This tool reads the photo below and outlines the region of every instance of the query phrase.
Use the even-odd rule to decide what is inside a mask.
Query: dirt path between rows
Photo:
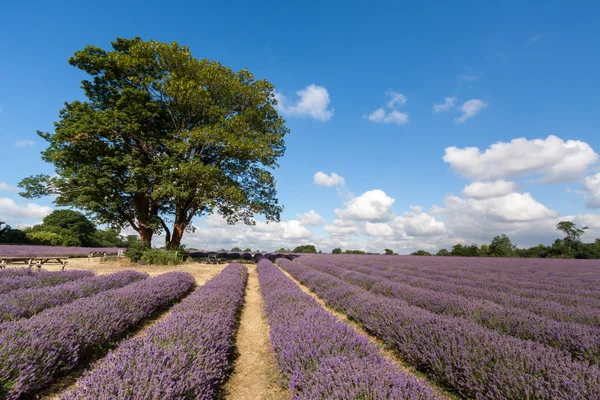
[[[360,334],[365,337],[371,342],[378,346],[383,356],[389,360],[400,370],[413,374],[418,379],[425,382],[431,386],[437,389],[440,394],[448,399],[457,399],[457,397],[440,388],[433,382],[428,381],[425,377],[403,361],[392,351],[388,347],[384,342],[373,336],[369,333],[357,323],[349,320],[349,319],[346,315],[331,308],[319,297],[307,287],[294,278],[291,274],[276,264],[276,266],[304,292],[309,295],[319,303],[322,307],[335,316],[341,321],[347,323],[352,327]]]
[[[277,367],[272,353],[269,338],[269,327],[263,311],[263,301],[259,283],[256,265],[247,265],[249,272],[248,281],[245,296],[245,303],[241,313],[240,324],[237,334],[236,341],[238,356],[235,362],[233,372],[225,387],[226,400],[260,400],[283,399],[289,398],[289,393],[277,381]]]
[[[71,269],[88,269],[93,271],[99,275],[113,273],[124,270],[135,270],[141,272],[147,272],[151,277],[172,271],[180,271],[187,272],[193,275],[198,286],[201,286],[224,269],[227,264],[214,264],[188,263],[178,266],[170,266],[148,265],[141,266],[134,264],[114,262],[99,262],[98,260],[74,259],[68,264]],[[58,400],[62,394],[76,387],[77,380],[85,371],[93,366],[93,363],[103,358],[99,356],[91,360],[87,360],[66,375],[60,378],[48,387],[39,392],[36,398],[44,400]],[[119,341],[121,342],[139,336],[144,335],[151,326],[169,316],[171,313],[172,305],[166,309],[159,310],[152,316],[143,320]],[[61,268],[56,265],[56,269],[46,268],[49,270],[58,270]]]

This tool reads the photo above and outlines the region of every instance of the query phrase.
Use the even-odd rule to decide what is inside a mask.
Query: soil
[[[242,311],[236,339],[237,357],[232,374],[225,387],[225,398],[233,400],[255,400],[288,399],[290,394],[278,383],[277,369],[269,341],[269,328],[263,310],[263,301],[255,265],[248,265],[249,274],[245,297],[245,303]]]

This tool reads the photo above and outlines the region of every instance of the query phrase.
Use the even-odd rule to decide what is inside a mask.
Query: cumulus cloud
[[[394,231],[390,225],[386,223],[378,223],[366,222],[364,227],[365,233],[371,236],[385,237],[394,236]]]
[[[446,111],[454,107],[455,107],[456,97],[445,97],[443,103],[439,104],[434,104],[433,108],[434,112],[439,112]]]
[[[422,207],[418,206],[410,206],[411,210],[404,212],[401,216],[397,216],[393,221],[392,225],[406,236],[417,237],[423,237],[436,236],[446,233],[446,228],[444,222],[435,220],[437,219],[433,216],[423,212]]]
[[[462,111],[462,116],[455,118],[456,123],[460,124],[464,122],[468,119],[473,117],[479,113],[482,110],[487,107],[486,103],[479,99],[472,99],[467,101],[461,106],[460,110]]]
[[[312,84],[302,90],[296,91],[299,98],[296,103],[290,102],[290,100],[281,93],[275,92],[275,97],[278,103],[276,107],[282,114],[292,116],[301,116],[310,117],[322,121],[327,121],[331,119],[334,113],[334,109],[330,107],[330,99],[328,91],[325,87]]]
[[[302,225],[315,226],[322,225],[325,221],[318,213],[313,210],[309,211],[305,213],[297,215],[298,219]]]
[[[586,191],[590,193],[591,198],[588,201],[587,206],[590,208],[600,208],[600,173],[594,175],[585,177],[584,182],[584,187]]]
[[[407,124],[408,120],[408,113],[400,112],[396,110],[392,110],[391,112],[387,112],[383,108],[379,108],[371,113],[368,117],[370,121],[378,123],[391,123],[399,125]]]
[[[346,183],[343,177],[335,173],[331,173],[331,176],[321,171],[314,174],[313,179],[314,183],[318,186],[327,187],[338,186],[342,186]]]
[[[399,110],[394,109],[396,105],[404,105],[407,101],[407,97],[401,93],[390,90],[386,93],[390,99],[386,106],[392,110],[388,112],[382,107],[378,108],[366,117],[369,120],[376,123],[381,123],[402,125],[407,123],[409,118],[407,113],[398,111]]]
[[[484,199],[504,196],[516,191],[517,187],[516,183],[502,180],[496,180],[498,181],[486,182],[475,182],[466,186],[463,190],[463,195],[466,197],[476,199]]]
[[[551,135],[544,139],[534,139],[518,138],[508,142],[499,142],[492,145],[482,153],[478,147],[469,147],[461,149],[454,147],[446,148],[443,160],[450,165],[453,170],[466,178],[480,180],[485,180],[533,175],[541,175],[543,182],[549,183],[578,181],[582,179],[587,168],[598,160],[598,156],[588,143],[577,140],[564,141],[558,137]]]
[[[4,182],[0,181],[0,191],[17,192],[19,189],[17,187],[13,187],[9,185]]]
[[[336,216],[340,219],[357,220],[375,222],[383,222],[389,220],[393,217],[393,213],[392,206],[395,200],[387,195],[384,191],[378,189],[365,192],[357,197],[351,199],[345,204],[347,208],[335,210]]]
[[[324,229],[331,235],[338,238],[359,233],[359,230],[355,223],[356,222],[341,219],[339,218],[335,218],[332,224],[325,225]]]
[[[401,105],[405,104],[407,101],[407,97],[401,93],[396,92],[392,90],[388,90],[387,94],[390,98],[390,99],[386,105],[390,108],[394,108],[395,104]]]
[[[7,220],[12,220],[16,218],[35,219],[42,219],[53,211],[51,207],[39,205],[35,203],[28,203],[24,206],[18,204],[12,199],[4,197],[5,198],[0,198],[0,220],[6,221]]]
[[[26,147],[33,146],[35,143],[35,141],[29,140],[19,140],[14,143],[14,145],[17,147]]]

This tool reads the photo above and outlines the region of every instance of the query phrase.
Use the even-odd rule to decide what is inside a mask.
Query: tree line
[[[43,219],[42,223],[33,226],[20,229],[14,228],[0,220],[0,243],[78,247],[128,247],[139,240],[137,235],[122,236],[119,228],[110,227],[105,229],[100,229],[82,213],[71,210],[55,210]]]
[[[568,221],[562,221],[557,224],[556,229],[564,233],[563,239],[556,239],[552,245],[548,246],[541,244],[528,248],[518,248],[505,233],[494,237],[489,245],[485,244],[479,246],[474,243],[470,245],[455,244],[450,251],[444,248],[439,250],[435,255],[440,256],[487,257],[508,257],[531,258],[566,258],[589,259],[596,259],[600,258],[600,238],[595,239],[593,243],[582,243],[581,236],[587,229],[587,227],[578,228],[575,223]],[[432,256],[433,254],[425,250],[419,250],[410,254],[412,255],[423,256]]]

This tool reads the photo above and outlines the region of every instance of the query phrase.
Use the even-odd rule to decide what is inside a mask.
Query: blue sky
[[[287,139],[287,151],[276,174],[280,200],[285,206],[282,224],[252,227],[227,227],[216,217],[196,221],[199,231],[186,239],[191,246],[228,248],[238,244],[269,249],[312,242],[325,251],[337,246],[382,251],[384,245],[403,253],[422,247],[433,249],[458,243],[484,242],[505,231],[520,244],[548,243],[558,236],[553,228],[559,219],[569,219],[590,227],[585,239],[600,237],[600,171],[597,154],[600,150],[600,76],[600,27],[597,23],[600,5],[592,1],[404,2],[154,2],[109,1],[100,3],[62,1],[54,3],[32,1],[5,3],[0,31],[0,146],[3,150],[0,174],[0,219],[15,225],[36,223],[50,210],[52,198],[30,201],[19,197],[13,187],[25,176],[53,171],[38,158],[45,145],[34,131],[50,131],[63,102],[82,98],[79,82],[86,76],[66,63],[72,53],[90,43],[107,49],[116,37],[139,37],[188,45],[196,57],[216,60],[236,70],[243,68],[274,83],[291,133]],[[318,186],[314,177],[317,172],[342,176],[344,185]],[[448,147],[459,150],[444,162]],[[476,147],[487,156],[463,150],[469,147]]]

